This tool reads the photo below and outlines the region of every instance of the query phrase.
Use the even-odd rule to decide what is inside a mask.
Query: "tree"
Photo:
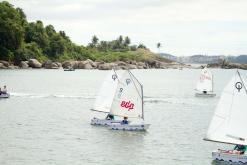
[[[158,51],[160,54],[160,50],[161,44],[159,41],[157,44]]]
[[[146,46],[145,45],[141,43],[142,44],[139,44],[137,48],[147,49],[146,48]]]
[[[95,34],[92,38],[92,44],[95,48],[98,43],[98,39],[99,40]]]
[[[123,42],[123,38],[121,34],[118,39],[120,46]]]
[[[5,1],[2,2],[0,2],[0,59],[5,60],[10,60],[13,58],[13,54],[22,46],[24,37],[24,29],[23,25],[24,21],[26,21],[24,16],[14,8],[12,7],[14,6]]]
[[[130,39],[127,35],[124,40],[124,45],[127,46],[131,43]]]
[[[27,27],[26,28],[25,40],[27,43],[36,42],[39,46],[40,47],[43,49],[44,49],[48,46],[49,42],[48,36],[46,32],[46,30],[43,25],[42,21],[35,21],[37,22],[33,22],[29,23]]]

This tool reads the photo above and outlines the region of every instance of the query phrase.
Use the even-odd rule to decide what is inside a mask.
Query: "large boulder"
[[[0,69],[7,69],[7,67],[3,65],[5,64],[1,63],[0,64]]]
[[[0,63],[1,63],[6,67],[8,67],[10,65],[9,62],[1,60],[0,59]]]
[[[64,68],[68,68],[73,67],[71,68],[77,69],[78,67],[79,62],[77,61],[66,61],[62,63],[62,67]]]
[[[42,64],[36,59],[29,59],[28,64],[30,67],[35,68],[41,68],[42,66]]]
[[[19,69],[19,67],[14,65],[9,65],[8,69]]]
[[[87,60],[86,61],[82,61],[78,62],[78,68],[81,69],[93,69],[93,68],[92,64],[91,66],[92,62]]]
[[[114,63],[118,66],[127,66],[127,63],[126,63],[122,61],[117,61]]]
[[[29,68],[28,61],[21,61],[19,65],[20,68],[25,69]]]
[[[102,63],[104,64],[99,64],[98,67],[99,70],[110,70],[114,68],[115,66],[116,68],[116,64],[112,63]]]
[[[47,69],[59,69],[59,66],[57,62],[53,62],[49,60],[47,61],[44,63],[43,62],[43,67]]]
[[[98,66],[104,64],[106,62],[100,61],[96,61],[95,63],[94,61],[95,68],[98,68]]]

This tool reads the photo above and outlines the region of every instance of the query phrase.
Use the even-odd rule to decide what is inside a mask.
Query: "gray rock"
[[[25,69],[29,68],[28,62],[26,61],[21,61],[19,65],[20,68]]]
[[[0,69],[7,69],[7,67],[3,65],[5,64],[1,63],[0,64]]]
[[[41,68],[42,66],[42,64],[36,59],[29,59],[28,64],[30,67],[35,68]]]
[[[9,62],[1,60],[0,59],[0,63],[1,63],[6,67],[8,67],[10,65]]]
[[[47,69],[59,69],[59,65],[55,62],[53,62],[49,60],[47,61],[44,63],[43,62],[43,67]]]
[[[79,61],[78,64],[78,68],[81,69],[93,69],[92,64],[91,66],[92,62],[88,60],[85,61]]]
[[[7,68],[10,69],[19,69],[19,67],[17,66],[11,65]]]
[[[77,69],[78,67],[79,62],[77,61],[66,61],[62,63],[62,67],[64,68],[68,68],[73,67],[71,68]]]
[[[116,64],[112,63],[105,63],[103,64],[99,64],[98,67],[99,70],[110,70],[114,67],[116,67]]]

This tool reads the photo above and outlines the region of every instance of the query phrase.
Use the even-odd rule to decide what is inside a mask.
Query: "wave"
[[[69,95],[53,94],[42,94],[26,93],[10,93],[11,96],[16,97],[31,98],[73,98],[77,99],[75,98],[82,99],[94,99],[96,98],[92,96],[78,95]]]

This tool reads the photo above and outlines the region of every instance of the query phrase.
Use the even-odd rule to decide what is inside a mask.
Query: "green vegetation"
[[[120,35],[116,40],[110,41],[100,41],[97,36],[93,35],[91,42],[86,46],[80,46],[73,43],[64,31],[57,32],[52,25],[44,26],[42,21],[30,22],[27,21],[26,16],[22,9],[18,8],[13,8],[15,7],[8,2],[4,1],[0,3],[0,60],[4,60],[18,64],[21,61],[27,60],[31,58],[35,58],[42,62],[43,62],[49,59],[54,61],[77,60],[82,60],[89,59],[108,62],[133,60],[140,61],[145,61],[159,58],[156,56],[147,49],[145,45],[141,44],[137,45],[131,45],[131,39],[127,36],[125,37]]]

